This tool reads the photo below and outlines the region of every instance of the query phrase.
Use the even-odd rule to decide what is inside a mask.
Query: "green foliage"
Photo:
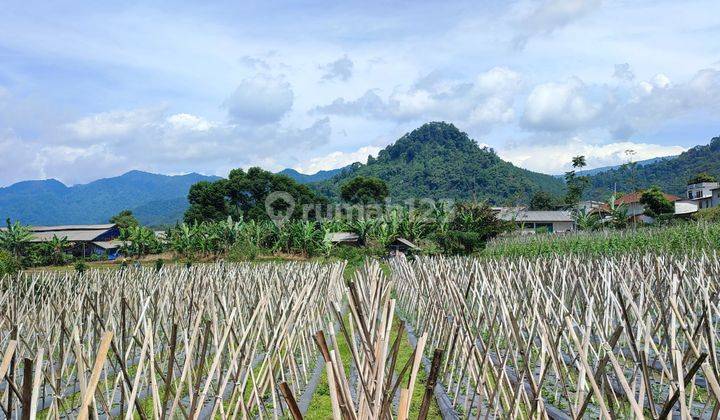
[[[493,238],[507,229],[508,225],[496,217],[490,206],[486,203],[458,203],[455,208],[455,212],[449,224],[447,232],[442,236],[437,236],[436,239],[446,254],[470,254],[481,249],[487,241]]]
[[[14,275],[22,268],[19,260],[12,254],[8,251],[4,249],[0,249],[0,278],[5,275]]]
[[[720,251],[720,223],[701,223],[689,222],[665,227],[642,227],[632,230],[607,230],[595,232],[580,232],[563,236],[553,235],[534,235],[527,237],[512,237],[498,238],[489,242],[482,254],[491,257],[532,257],[552,255],[568,255],[601,256],[635,253],[686,253],[692,251]]]
[[[385,182],[378,178],[358,176],[345,183],[341,186],[340,193],[341,199],[352,204],[362,204],[381,203],[388,195],[388,188]]]
[[[129,226],[131,227],[120,229],[120,240],[123,240],[122,251],[123,255],[133,255],[137,257],[151,253],[155,253],[160,251],[161,247],[153,231],[145,227],[139,226]]]
[[[575,170],[579,170],[586,166],[586,161],[583,155],[572,157],[572,162],[573,170],[566,172],[565,177],[567,188],[565,199],[565,204],[571,206],[577,205],[582,198],[584,192],[588,185],[589,181],[588,177],[584,176],[578,176]]]
[[[530,210],[553,210],[557,209],[560,205],[558,198],[550,193],[544,190],[534,192],[530,200],[529,207]]]
[[[72,246],[66,237],[59,238],[54,234],[52,239],[44,243],[40,244],[43,251],[43,256],[46,262],[53,265],[61,265],[67,262],[71,257],[65,251],[69,249]]]
[[[136,227],[140,225],[138,221],[133,214],[132,210],[125,209],[120,212],[109,219],[109,222],[116,224],[119,228],[123,228]]]
[[[685,196],[687,181],[692,179],[701,173],[706,173],[713,177],[720,175],[720,137],[714,137],[708,145],[696,146],[674,158],[666,158],[644,165],[637,165],[632,173],[622,167],[597,174],[590,177],[590,184],[587,197],[594,199],[600,199],[611,194],[616,188],[620,191],[633,191],[656,185],[663,191],[676,195]],[[638,181],[635,186],[633,178]]]
[[[20,256],[22,251],[32,236],[28,227],[22,225],[17,221],[11,224],[9,217],[6,221],[6,227],[4,230],[0,230],[0,249],[8,250],[16,259]]]
[[[574,215],[577,228],[582,231],[587,231],[596,230],[601,227],[601,223],[600,216],[596,213],[590,213],[583,209],[579,209]]]
[[[204,176],[194,173],[185,175],[169,176],[136,171],[132,171],[117,177],[100,179],[89,183],[68,187],[54,179],[39,181],[26,181],[0,189],[0,215],[3,221],[5,217],[11,217],[27,224],[43,225],[80,224],[106,220],[124,209],[131,209],[135,217],[144,225],[171,225],[182,218],[183,213],[187,207],[187,194],[191,185],[202,180],[214,181],[217,177]]]
[[[227,256],[227,260],[232,262],[251,261],[257,258],[260,253],[260,248],[251,243],[247,242],[236,242],[229,250]]]
[[[164,260],[160,258],[160,259],[155,260],[154,267],[155,265],[155,269],[158,273],[162,269],[164,264]]]
[[[662,192],[657,186],[654,186],[649,189],[644,191],[641,196],[640,201],[645,207],[645,214],[652,217],[663,214],[674,213],[674,205],[664,196]]]
[[[87,265],[84,260],[80,259],[78,259],[74,264],[74,268],[76,272],[82,274],[88,269]]]
[[[317,190],[331,198],[339,197],[341,185],[358,176],[379,178],[387,183],[391,197],[396,200],[416,199],[420,198],[489,201],[496,204],[502,204],[526,201],[534,191],[544,189],[554,194],[561,194],[564,190],[563,182],[554,177],[522,169],[500,159],[491,148],[481,147],[452,124],[441,122],[428,123],[405,135],[379,153],[377,159],[368,160],[367,164],[357,163],[348,167],[331,179],[314,185]]]
[[[693,218],[698,221],[713,222],[720,222],[720,207],[714,207],[712,208],[702,209],[697,212],[693,215]]]
[[[717,182],[717,178],[711,175],[706,172],[703,172],[698,174],[692,178],[688,180],[687,184],[694,184],[708,182]]]
[[[266,200],[271,193],[282,192],[290,195],[294,201],[295,206],[289,218],[294,219],[300,218],[303,214],[303,206],[325,205],[327,200],[317,195],[305,185],[299,184],[288,176],[274,174],[256,167],[252,167],[246,172],[241,169],[235,169],[230,172],[228,178],[210,182],[201,182],[192,186],[188,195],[190,206],[185,214],[185,223],[197,223],[205,221],[219,221],[231,216],[248,220],[265,221],[270,220],[266,210]],[[281,212],[289,210],[289,204],[283,200],[277,200],[271,203],[273,212]]]

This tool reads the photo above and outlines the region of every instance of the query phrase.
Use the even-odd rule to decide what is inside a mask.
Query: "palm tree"
[[[8,252],[12,253],[14,257],[19,258],[21,252],[25,245],[31,238],[32,234],[29,228],[22,225],[17,221],[11,225],[9,217],[6,220],[6,230],[0,230],[0,248],[6,249]]]

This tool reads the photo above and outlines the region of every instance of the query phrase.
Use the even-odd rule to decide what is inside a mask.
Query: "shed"
[[[53,237],[64,238],[73,245],[70,251],[73,255],[78,256],[86,257],[96,253],[99,247],[93,243],[111,242],[119,237],[120,231],[116,224],[96,224],[94,225],[70,225],[48,226],[33,226],[29,227],[31,234],[30,242],[38,243],[50,241]]]
[[[351,232],[333,232],[331,233],[326,233],[325,240],[330,242],[334,244],[338,244],[359,245],[359,235]]]
[[[410,241],[401,237],[397,237],[389,246],[391,254],[398,253],[405,253],[413,251],[419,251],[421,248],[414,244]]]

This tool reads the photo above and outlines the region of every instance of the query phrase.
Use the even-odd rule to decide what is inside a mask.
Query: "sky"
[[[677,154],[720,135],[720,1],[575,0],[511,1],[246,1],[185,3],[157,2],[3,1],[0,16],[0,187],[28,179],[54,178],[70,185],[118,175],[133,169],[168,174],[195,172],[225,176],[231,168],[258,166],[275,171],[290,167],[308,174],[361,161],[427,121],[448,121],[517,166],[554,175],[568,169],[571,156],[585,154],[589,168]]]

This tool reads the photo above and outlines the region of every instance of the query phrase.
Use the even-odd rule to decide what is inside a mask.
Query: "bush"
[[[157,259],[155,262],[155,268],[158,273],[162,268],[164,264],[164,260],[162,259]]]
[[[247,241],[239,241],[232,245],[227,255],[227,260],[232,262],[249,261],[256,259],[260,252],[260,248],[253,244]]]
[[[693,215],[694,219],[699,221],[714,222],[720,222],[720,207],[712,207],[714,208],[702,209]]]
[[[84,260],[78,259],[74,264],[74,268],[78,273],[83,274],[87,269],[87,265]]]
[[[12,254],[5,250],[0,249],[0,277],[6,274],[9,275],[15,275],[21,268],[21,264]]]

